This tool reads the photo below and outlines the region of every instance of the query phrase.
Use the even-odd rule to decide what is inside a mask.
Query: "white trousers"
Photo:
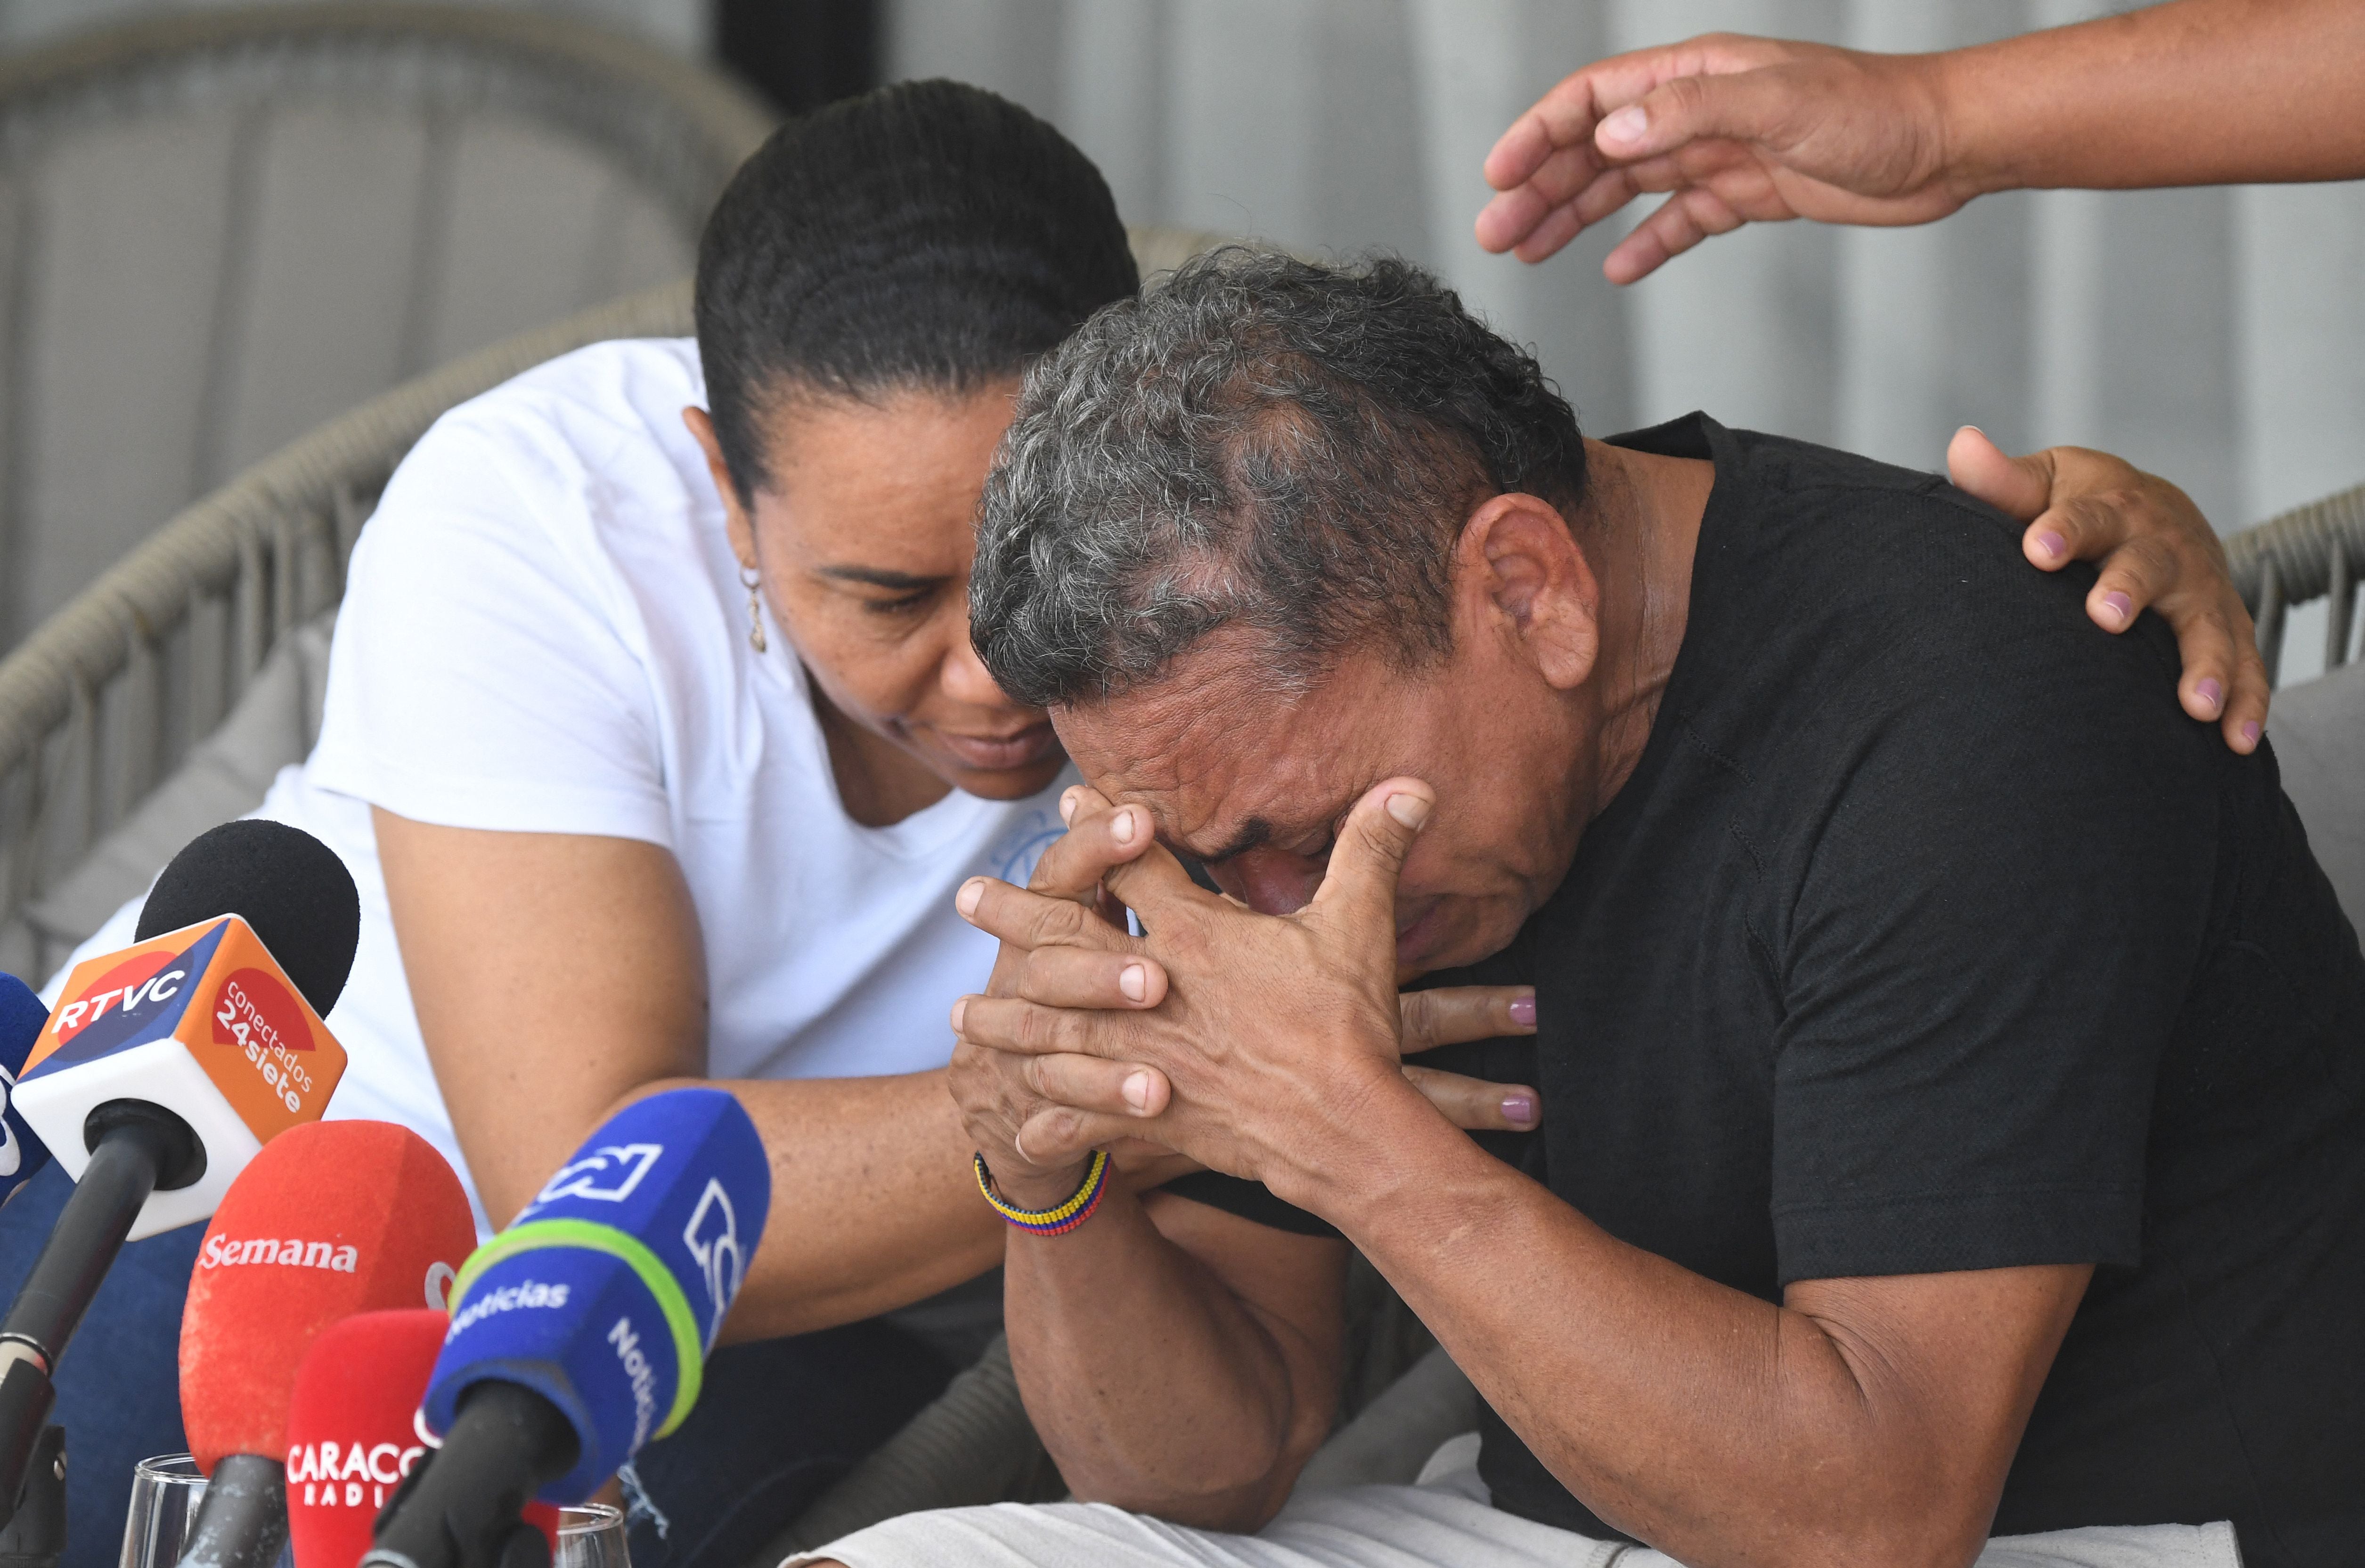
[[[1597,1540],[1493,1509],[1474,1468],[1476,1444],[1465,1439],[1446,1446],[1417,1485],[1366,1485],[1299,1494],[1254,1537],[1186,1529],[1101,1504],[1003,1505],[917,1513],[882,1523],[785,1562],[784,1568],[835,1560],[854,1568],[1680,1568],[1673,1560],[1649,1548]],[[1978,1568],[2241,1568],[2231,1524],[2098,1528],[1992,1540],[1978,1560]]]

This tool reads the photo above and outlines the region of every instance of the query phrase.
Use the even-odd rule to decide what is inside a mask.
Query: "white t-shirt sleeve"
[[[674,848],[652,681],[633,636],[637,613],[598,540],[595,515],[604,487],[562,441],[525,421],[469,419],[465,412],[432,428],[398,468],[356,547],[334,636],[321,735],[308,767],[314,784],[418,821],[472,829],[620,835]]]

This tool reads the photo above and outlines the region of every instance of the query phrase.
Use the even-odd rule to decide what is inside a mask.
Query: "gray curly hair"
[[[1450,584],[1454,546],[1470,509],[1490,493],[1534,493],[1574,518],[1586,495],[1586,452],[1573,412],[1530,355],[1495,334],[1431,274],[1393,257],[1333,268],[1240,246],[1196,258],[1142,296],[1106,306],[1030,370],[984,492],[970,594],[973,641],[991,673],[1012,698],[1045,708],[1107,698],[1151,680],[1219,627],[1245,628],[1260,639],[1256,655],[1281,686],[1301,689],[1349,646],[1376,646],[1400,669],[1424,668],[1451,651]]]

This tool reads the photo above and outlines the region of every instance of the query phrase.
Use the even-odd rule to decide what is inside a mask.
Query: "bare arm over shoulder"
[[[1604,261],[1612,282],[1632,282],[1698,242],[1748,223],[1798,218],[1884,227],[1931,222],[1982,194],[2016,187],[2126,188],[2230,183],[2339,180],[2365,176],[2365,118],[2353,111],[2365,91],[2365,10],[2349,0],[2173,0],[2169,4],[1957,50],[1896,56],[1738,35],[1710,35],[1598,61],[1564,78],[1506,131],[1485,165],[1497,195],[1476,220],[1481,245],[1538,262],[1643,193],[1669,196]]]

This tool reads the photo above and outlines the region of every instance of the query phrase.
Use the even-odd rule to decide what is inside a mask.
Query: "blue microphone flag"
[[[0,973],[0,1204],[5,1204],[50,1158],[46,1145],[23,1120],[13,1102],[16,1082],[49,1017],[49,1010],[31,989],[15,976]]]
[[[422,1410],[431,1429],[448,1431],[465,1390],[488,1379],[520,1383],[547,1397],[574,1425],[580,1448],[577,1466],[540,1493],[543,1501],[569,1505],[588,1496],[647,1441],[676,1429],[697,1400],[702,1371],[768,1217],[769,1168],[759,1137],[742,1106],[723,1090],[674,1090],[636,1102],[606,1122],[504,1231],[480,1247],[463,1267],[452,1293],[451,1323]]]

